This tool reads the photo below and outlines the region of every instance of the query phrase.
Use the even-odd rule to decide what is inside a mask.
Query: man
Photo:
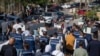
[[[83,41],[83,48],[85,48],[86,50],[88,43],[87,38],[86,40],[84,34],[81,30],[79,33],[81,34],[78,36],[79,37],[75,39],[74,45],[74,49],[79,48],[79,45],[80,41]]]
[[[88,55],[87,51],[83,48],[83,41],[80,41],[79,46],[79,48],[78,48],[74,51],[73,56],[88,56]]]
[[[23,46],[24,48],[22,51],[20,56],[34,56],[34,51],[30,50],[30,47],[28,43],[24,42]]]
[[[28,27],[22,34],[25,36],[26,36],[30,35],[30,31]]]
[[[2,29],[2,33],[6,33],[7,32],[7,28],[8,24],[7,20],[5,18],[4,22],[1,23]]]
[[[23,32],[21,28],[18,28],[17,31],[18,31],[17,34],[21,34],[22,36]]]
[[[89,53],[89,56],[100,56],[100,41],[98,41],[98,38],[95,34],[93,39],[89,44],[87,49]]]
[[[4,22],[1,23],[2,29],[2,36],[3,34],[2,40],[5,40],[5,38],[3,38],[7,36],[5,36],[7,32],[8,23],[6,19],[5,18]],[[7,41],[7,38],[6,39]]]
[[[18,28],[18,33],[15,33],[13,36],[16,41],[15,40],[15,45],[14,45],[17,51],[17,55],[19,56],[19,53],[22,51],[23,47],[23,38],[22,34],[21,36],[22,32],[21,28]]]
[[[49,37],[47,36],[47,32],[43,32],[43,36],[40,37],[40,42],[44,41],[47,45],[49,42]]]
[[[29,45],[30,46],[29,49],[35,51],[35,44],[34,37],[31,35],[24,37],[23,41],[24,40],[25,43],[26,41]]]
[[[13,47],[14,43],[15,43],[15,39],[14,38],[10,38],[9,41],[9,43],[8,44],[3,46],[1,50],[1,55],[4,56],[17,56],[17,53],[15,47]]]
[[[21,31],[25,31],[25,25],[18,20],[17,20],[15,24],[13,25],[13,29],[16,29],[16,34],[17,32],[18,34],[17,30],[20,28],[23,30]]]

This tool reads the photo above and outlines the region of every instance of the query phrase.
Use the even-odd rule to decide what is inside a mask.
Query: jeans
[[[22,49],[16,49],[17,51],[17,56],[20,56],[20,54],[22,51]]]
[[[7,35],[6,37],[6,32],[3,32],[2,35],[2,41],[8,40]]]

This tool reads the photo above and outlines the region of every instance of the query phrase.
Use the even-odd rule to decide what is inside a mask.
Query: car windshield
[[[66,15],[65,18],[66,20],[70,20],[68,19],[74,17],[71,15]]]
[[[57,15],[63,15],[65,14],[61,12],[57,12]]]
[[[44,13],[44,16],[52,16],[52,13]]]

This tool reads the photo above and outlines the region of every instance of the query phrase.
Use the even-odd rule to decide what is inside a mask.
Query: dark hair
[[[73,33],[75,31],[71,30],[70,29],[70,33]]]
[[[13,28],[10,26],[12,25],[8,25],[8,28],[10,31],[11,32]]]
[[[73,26],[75,26],[75,28],[76,28],[81,31],[82,31],[80,27],[74,23]]]
[[[44,30],[43,35],[47,35],[47,31],[46,33]]]
[[[53,37],[53,34],[50,34],[52,35],[48,35],[51,37]]]
[[[93,36],[93,38],[98,39],[98,34],[94,33]]]
[[[82,46],[82,48],[84,43],[85,42],[81,41],[79,42],[79,46]]]
[[[20,28],[18,28],[18,31],[22,31],[22,29]]]
[[[44,52],[46,44],[45,41],[42,41],[40,44],[41,52]]]
[[[29,44],[26,42],[24,42],[23,46],[25,49],[29,49]]]
[[[57,36],[57,35],[56,31],[53,35],[53,36]]]

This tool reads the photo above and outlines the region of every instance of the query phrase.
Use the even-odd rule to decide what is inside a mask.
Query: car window
[[[61,12],[57,12],[57,15],[63,15],[65,14]]]
[[[44,13],[44,16],[52,16],[52,13]]]

